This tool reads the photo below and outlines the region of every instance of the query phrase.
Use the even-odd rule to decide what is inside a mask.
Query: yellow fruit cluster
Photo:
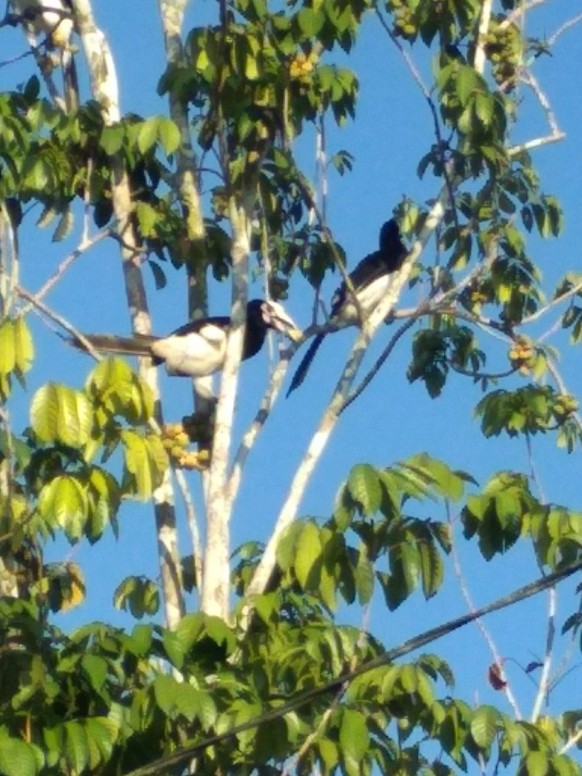
[[[554,413],[557,419],[561,420],[578,411],[579,406],[578,401],[572,396],[568,394],[558,394],[553,409]]]
[[[522,35],[518,27],[513,24],[501,24],[493,22],[486,39],[486,54],[492,65],[492,73],[495,80],[498,85],[513,86],[516,80],[518,68],[522,61],[523,47]]]
[[[299,79],[310,75],[314,68],[314,62],[312,56],[307,56],[304,52],[299,52],[290,62],[289,70],[290,78],[293,79]]]
[[[513,367],[518,370],[521,375],[528,375],[533,368],[536,355],[535,349],[532,342],[529,338],[522,336],[518,336],[514,339],[513,344],[508,353],[508,357]]]
[[[418,28],[414,13],[404,0],[388,0],[387,4],[388,10],[393,14],[394,34],[407,39],[414,39],[418,32]]]
[[[200,420],[193,416],[184,418],[182,423],[165,424],[162,433],[162,443],[168,454],[174,466],[189,470],[203,470],[208,468],[210,457],[210,449],[204,445],[199,451],[192,451],[187,449],[191,442],[196,441],[200,442]],[[208,439],[208,417],[206,417],[204,433],[204,441]]]

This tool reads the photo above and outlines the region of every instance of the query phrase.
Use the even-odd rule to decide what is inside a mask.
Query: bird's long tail
[[[146,335],[137,335],[133,337],[121,337],[114,335],[86,334],[84,337],[95,351],[100,352],[139,356],[151,356],[151,345],[156,339],[155,337]],[[79,338],[73,337],[68,340],[75,347],[84,351],[88,350],[86,344]]]
[[[305,354],[293,376],[290,386],[286,395],[287,397],[297,388],[302,384],[306,376],[310,366],[326,334],[318,334],[313,340],[309,348]]]

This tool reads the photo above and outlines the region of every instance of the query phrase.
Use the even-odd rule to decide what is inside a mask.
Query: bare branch
[[[481,11],[478,30],[478,34],[473,63],[474,68],[479,74],[483,75],[485,67],[486,59],[485,47],[491,19],[492,9],[492,0],[483,0],[481,6]]]
[[[582,739],[582,728],[578,729],[568,740],[564,746],[560,749],[559,754],[562,755],[578,744]]]
[[[581,280],[565,293],[553,299],[546,305],[530,315],[523,318],[520,325],[526,325],[536,320],[546,314],[550,309],[575,295],[582,290],[582,280]]]
[[[581,13],[563,23],[547,40],[547,44],[550,48],[554,46],[558,38],[566,31],[578,23],[582,22],[582,13]]]
[[[140,249],[138,237],[134,228],[132,195],[130,182],[123,155],[119,153],[111,158],[112,192],[112,204],[117,223],[117,234],[120,240],[123,275],[128,307],[134,332],[150,334],[152,329],[144,283],[139,260]],[[105,125],[110,125],[121,120],[117,77],[115,64],[107,39],[97,25],[93,16],[90,0],[71,0],[89,71],[93,97],[99,104]],[[169,628],[175,628],[185,611],[181,583],[181,568],[179,555],[171,475],[169,468],[164,473],[162,482],[153,495],[160,565],[164,595],[165,615]],[[159,400],[158,372],[149,359],[140,359],[140,372],[151,388],[155,398]],[[160,404],[158,400],[156,421],[159,425],[163,423]]]
[[[363,392],[368,386],[380,370],[385,362],[391,354],[395,346],[402,337],[416,322],[419,316],[425,314],[419,310],[408,320],[404,323],[390,339],[386,347],[370,371],[365,376],[358,386],[351,392],[349,393],[339,411],[341,415]]]
[[[107,237],[111,236],[114,227],[107,227],[91,237],[83,238],[77,247],[66,256],[58,265],[55,271],[33,296],[34,303],[41,301],[48,293],[61,279],[65,273],[74,263],[77,259],[102,240]],[[28,312],[30,308],[24,308],[24,313]]]
[[[246,191],[242,202],[232,193],[229,198],[229,211],[233,232],[232,261],[232,293],[233,305],[217,407],[207,494],[207,533],[204,557],[204,572],[201,597],[201,610],[207,614],[215,615],[227,620],[229,616],[230,573],[229,560],[230,551],[229,524],[233,503],[227,491],[229,458],[236,396],[246,321],[246,306],[248,286],[248,259],[250,252],[251,221],[254,201],[253,193]]]
[[[504,29],[516,21],[516,19],[525,15],[531,10],[536,7],[546,3],[548,0],[528,0],[520,3],[499,25],[500,29]]]
[[[538,685],[538,689],[530,718],[531,723],[537,722],[542,711],[542,707],[547,700],[551,679],[550,673],[552,662],[552,654],[555,636],[555,623],[557,603],[557,592],[554,586],[549,589],[548,614],[545,651],[541,675]]]
[[[199,528],[193,500],[183,472],[180,468],[175,468],[174,473],[178,488],[183,500],[186,512],[188,528],[192,539],[193,557],[193,561],[196,578],[196,583],[199,590],[203,576],[202,553]]]
[[[228,501],[233,502],[236,498],[241,483],[243,469],[249,454],[260,432],[266,423],[279,392],[288,368],[290,349],[283,356],[276,367],[270,381],[256,416],[243,436],[236,454],[228,484]]]
[[[443,138],[437,108],[431,95],[430,91],[424,82],[420,73],[408,51],[403,47],[400,41],[389,27],[381,13],[377,9],[377,15],[382,26],[392,42],[398,50],[413,78],[417,84],[425,99],[432,116],[436,141],[436,145],[442,166],[443,171],[443,175],[448,192],[450,202],[454,205],[454,198],[453,183],[451,179],[448,165],[446,163],[445,152],[446,144]],[[458,231],[459,226],[456,207],[453,207],[453,217]]]

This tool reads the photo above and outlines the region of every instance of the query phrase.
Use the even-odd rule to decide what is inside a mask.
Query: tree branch
[[[118,153],[111,159],[112,187],[112,203],[117,223],[117,233],[120,239],[123,274],[128,307],[134,332],[150,334],[152,327],[139,259],[140,248],[133,222],[133,209],[130,183],[122,153]],[[111,51],[103,33],[96,25],[89,0],[71,0],[89,70],[93,95],[99,104],[105,124],[109,125],[120,121],[119,96],[115,65]],[[171,474],[169,467],[164,474],[162,482],[154,493],[154,506],[166,619],[169,628],[175,628],[185,611],[181,586],[181,566],[179,557]],[[163,422],[160,403],[157,371],[149,359],[140,359],[140,372],[149,385],[157,401],[157,423],[161,426]]]
[[[224,742],[245,731],[253,729],[269,721],[282,718],[287,714],[310,703],[328,693],[335,693],[346,684],[374,669],[388,665],[396,660],[433,642],[493,612],[504,609],[518,602],[529,598],[582,570],[582,561],[573,566],[542,577],[483,607],[423,632],[392,649],[386,650],[375,658],[317,688],[298,694],[286,703],[268,711],[256,718],[234,726],[229,730],[206,738],[200,742],[186,747],[147,765],[125,774],[125,776],[153,776],[191,757],[201,753],[208,748]]]

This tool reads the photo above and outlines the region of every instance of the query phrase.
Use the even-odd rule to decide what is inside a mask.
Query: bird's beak
[[[302,331],[295,323],[279,303],[271,302],[263,304],[263,315],[266,323],[274,329],[288,337],[294,342],[299,341],[303,335]]]

